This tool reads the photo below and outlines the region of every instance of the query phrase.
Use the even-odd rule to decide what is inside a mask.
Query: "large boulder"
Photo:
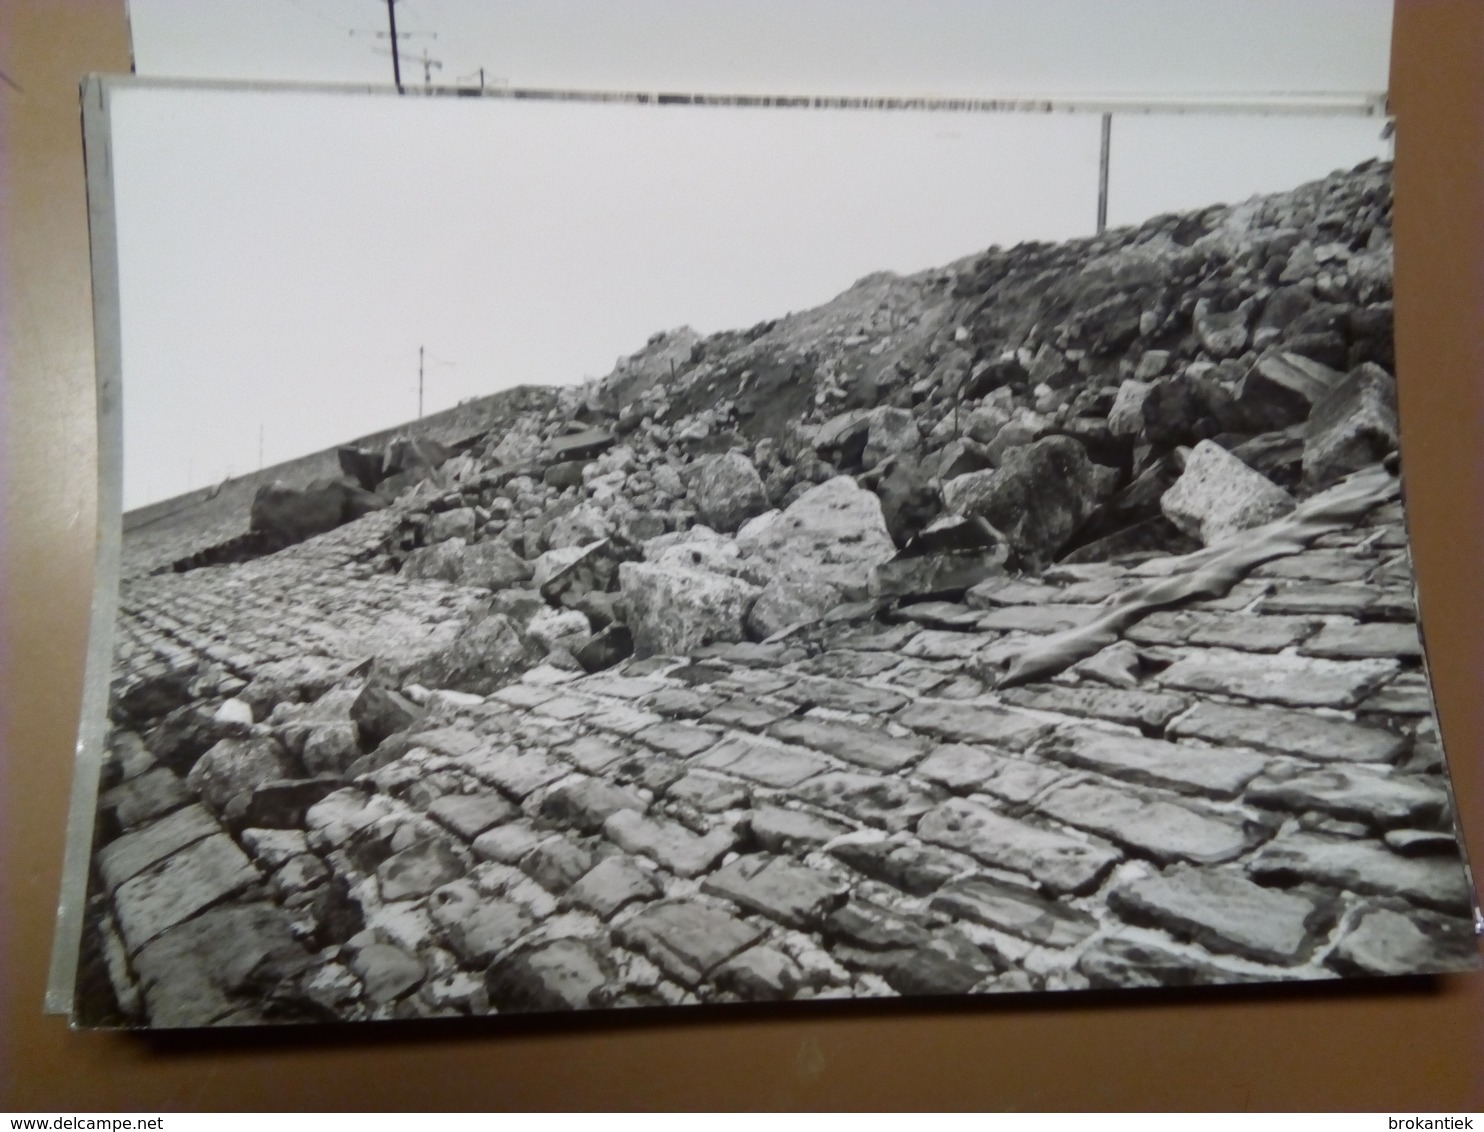
[[[827,582],[841,590],[847,598],[865,596],[870,568],[893,557],[896,552],[878,497],[846,476],[835,477],[807,489],[771,522],[762,527],[740,531],[736,542],[748,559],[749,576],[763,584],[774,579]]]
[[[432,545],[416,549],[408,555],[401,568],[401,575],[408,580],[436,580],[455,582],[460,580],[464,567],[465,539],[456,537]]]
[[[526,640],[508,617],[502,614],[491,614],[468,625],[447,645],[418,660],[405,675],[405,680],[430,688],[455,690],[487,695],[497,690],[539,662],[544,653],[542,646]]]
[[[695,497],[697,510],[703,522],[721,532],[734,532],[747,520],[768,510],[768,498],[763,482],[752,462],[740,452],[734,451],[706,458],[695,481]]]
[[[503,542],[492,540],[464,547],[462,554],[458,579],[466,585],[498,590],[517,585],[531,578],[532,566]]]
[[[757,640],[764,640],[778,632],[793,625],[817,620],[841,601],[841,594],[837,588],[825,582],[801,580],[774,580],[765,586],[747,615],[746,627]]]
[[[245,739],[224,739],[210,748],[196,761],[186,779],[188,786],[210,807],[230,820],[243,817],[254,790],[267,782],[297,777],[299,769],[292,757],[276,740],[265,736]]]
[[[864,467],[871,468],[889,457],[910,455],[916,452],[921,440],[920,430],[913,413],[906,409],[891,407],[882,407],[872,411],[862,460]]]
[[[1248,343],[1250,326],[1255,307],[1255,299],[1248,298],[1229,311],[1218,312],[1209,299],[1202,298],[1195,305],[1192,318],[1198,341],[1213,358],[1233,357],[1241,353]]]
[[[944,502],[950,511],[983,517],[1004,536],[1022,567],[1036,571],[1048,563],[1114,489],[1118,472],[1092,462],[1081,445],[1070,437],[1050,436],[1009,452],[998,469],[961,476],[943,485]]]
[[[1288,513],[1295,506],[1292,497],[1214,442],[1203,441],[1190,452],[1183,474],[1161,498],[1162,511],[1176,527],[1207,545],[1217,543],[1243,531],[1272,521]]]
[[[1304,428],[1303,477],[1305,484],[1313,488],[1323,487],[1354,471],[1379,461],[1397,449],[1399,438],[1396,383],[1391,375],[1373,363],[1364,363],[1353,370],[1315,405]]]
[[[741,580],[713,573],[651,563],[623,563],[619,569],[620,586],[629,610],[628,623],[633,635],[635,654],[641,658],[656,655],[686,655],[710,643],[743,641],[746,614],[759,593],[759,588]]]
[[[261,533],[278,547],[285,547],[326,532],[387,505],[382,499],[354,484],[338,479],[315,480],[301,490],[277,481],[260,487],[255,494],[250,510],[249,529]]]

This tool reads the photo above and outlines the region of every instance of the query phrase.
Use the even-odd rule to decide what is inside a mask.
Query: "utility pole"
[[[387,0],[387,6],[389,21],[389,33],[394,72],[394,83],[399,94],[403,93],[398,48],[398,37],[396,29],[395,10],[396,0]]]

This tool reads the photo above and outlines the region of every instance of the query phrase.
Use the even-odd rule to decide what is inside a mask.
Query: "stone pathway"
[[[1101,650],[1042,680],[996,688],[1000,658],[1048,634],[1079,628],[1171,564],[1053,566],[1038,579],[992,578],[959,602],[923,602],[886,613],[847,604],[793,637],[626,662],[594,676],[542,665],[488,696],[414,689],[374,707],[395,717],[381,745],[356,744],[372,725],[363,661],[446,646],[485,591],[375,573],[365,560],[396,519],[386,511],[257,562],[127,581],[123,589],[115,700],[121,708],[104,777],[93,893],[92,967],[106,974],[118,1011],[80,1003],[81,1012],[159,1026],[406,1017],[687,1003],[1209,984],[1460,969],[1475,963],[1471,890],[1452,829],[1446,775],[1421,660],[1400,505],[1392,502],[1306,548],[1259,565],[1226,593],[1147,614]],[[173,675],[212,706],[177,736],[129,730]],[[232,759],[199,753],[228,739]]]

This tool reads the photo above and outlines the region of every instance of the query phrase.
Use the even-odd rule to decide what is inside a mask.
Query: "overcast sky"
[[[655,331],[687,324],[709,333],[822,303],[873,270],[921,270],[996,244],[1090,234],[1095,221],[1098,119],[1084,116],[676,107],[426,99],[318,93],[128,89],[114,93],[112,116],[124,331],[125,501],[129,508],[259,467],[282,461],[416,416],[418,346],[427,348],[425,404],[429,412],[519,382],[571,382],[602,375]],[[1369,0],[1246,2],[1237,21],[1224,5],[1128,0],[1111,21],[1101,0],[899,2],[734,3],[399,0],[402,29],[437,30],[449,77],[500,45],[493,64],[522,85],[964,93],[1299,89],[1333,91],[1384,88],[1389,5]],[[1284,188],[1387,151],[1375,119],[1119,117],[1114,121],[1109,210],[1112,224]],[[377,39],[347,35],[349,27],[376,29],[385,6],[369,0],[130,0],[140,73],[225,77],[378,80]]]
[[[495,0],[397,0],[398,24],[407,53],[435,58],[434,82],[474,81],[478,67],[519,86],[690,91],[974,95],[1045,93],[1224,94],[1263,92],[1378,92],[1387,89],[1392,0]],[[385,51],[386,4],[373,0],[129,0],[138,74],[228,78],[390,81],[391,62]],[[422,68],[410,63],[403,78],[421,83]]]

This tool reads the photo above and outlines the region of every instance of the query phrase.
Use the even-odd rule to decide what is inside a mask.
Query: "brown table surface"
[[[4,517],[0,782],[0,1110],[651,1108],[1315,1109],[1436,1110],[1484,1108],[1484,976],[1189,993],[1169,992],[890,1008],[867,1005],[684,1013],[677,1018],[610,1018],[154,1038],[72,1031],[41,1009],[59,878],[93,571],[95,426],[87,231],[77,85],[84,72],[125,72],[131,63],[123,0],[0,0],[0,68],[20,89],[0,83],[0,236]],[[1462,817],[1475,861],[1484,861],[1480,680],[1484,609],[1477,592],[1483,540],[1480,387],[1484,364],[1484,5],[1475,0],[1399,0],[1391,76],[1398,130],[1396,183],[1397,329],[1407,483],[1425,629]]]

